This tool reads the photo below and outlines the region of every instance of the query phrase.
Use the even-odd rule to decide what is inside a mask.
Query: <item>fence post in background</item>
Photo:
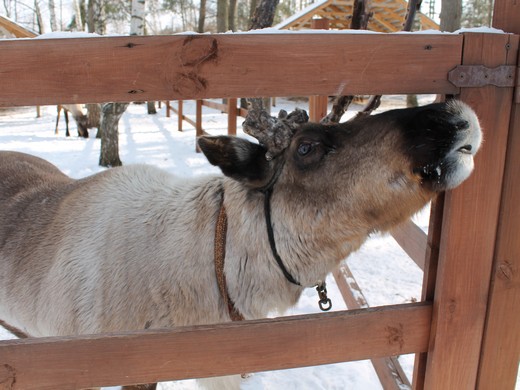
[[[183,100],[178,100],[178,108],[177,112],[178,118],[178,131],[182,132],[183,130],[183,116],[184,118],[183,109]]]
[[[196,119],[195,123],[196,133],[196,138],[197,138],[203,135],[202,122],[202,109],[203,101],[199,99],[200,100],[196,100]],[[197,142],[196,145],[196,152],[199,153],[201,152],[200,147],[199,149]]]
[[[165,101],[165,105],[166,117],[169,118],[170,118],[171,114],[170,115],[171,108],[170,101],[166,100],[168,101]],[[161,101],[159,101],[159,108],[161,108]]]
[[[319,122],[323,117],[327,115],[328,101],[328,96],[309,96],[309,115],[310,121],[315,122]],[[311,22],[311,29],[318,29],[329,30],[329,19],[313,19]]]
[[[228,123],[228,135],[236,135],[237,129],[237,98],[228,98],[227,101]]]

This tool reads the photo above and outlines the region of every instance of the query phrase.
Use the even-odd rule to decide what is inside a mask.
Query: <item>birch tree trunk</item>
[[[100,129],[101,133],[101,149],[99,165],[109,167],[120,166],[122,163],[119,157],[118,142],[118,124],[121,117],[128,107],[128,103],[105,103],[102,108],[101,123]],[[132,0],[132,10],[130,31],[130,35],[144,35],[145,0]]]
[[[104,35],[106,31],[106,27],[105,6],[104,0],[88,0],[87,9],[87,20],[88,32],[93,33],[97,33],[101,35]]]
[[[54,0],[49,0],[48,3],[49,12],[50,22],[51,31],[58,31],[56,17],[56,11],[55,4]]]
[[[84,31],[84,27],[83,20],[79,3],[78,4],[78,0],[73,0],[73,4],[75,16],[76,27],[77,31]]]
[[[130,31],[130,35],[144,35],[144,28],[145,22],[144,24],[145,10],[145,0],[132,0],[131,19]]]

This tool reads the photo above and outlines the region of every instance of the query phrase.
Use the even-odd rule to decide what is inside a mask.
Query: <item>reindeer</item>
[[[259,144],[232,136],[201,137],[197,142],[211,164],[218,166],[224,174],[187,179],[177,177],[151,166],[133,165],[110,169],[80,180],[73,180],[41,158],[15,152],[0,152],[0,318],[32,336],[62,336],[228,322],[232,320],[262,318],[272,311],[282,312],[295,304],[305,288],[323,284],[326,277],[342,260],[358,249],[373,231],[387,231],[412,216],[439,192],[456,187],[470,175],[482,136],[476,115],[465,103],[454,101],[415,108],[394,110],[336,125],[306,124],[300,113],[279,118],[280,131],[263,131],[265,124],[274,123],[265,113],[245,120],[244,129],[259,139]],[[216,253],[225,249],[225,263]],[[232,379],[231,389],[240,386]]]
[[[60,117],[60,113],[63,108],[66,125],[66,136],[69,137],[70,136],[69,127],[69,123],[68,112],[72,113],[72,115],[77,124],[78,136],[85,138],[89,138],[88,128],[89,122],[88,117],[83,110],[83,106],[79,104],[72,104],[68,105],[57,105],[57,118],[56,123],[55,134],[58,134],[58,126]]]

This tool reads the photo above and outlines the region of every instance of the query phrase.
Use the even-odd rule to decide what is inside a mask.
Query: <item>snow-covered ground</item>
[[[145,105],[132,104],[120,121],[120,156],[124,164],[145,163],[157,166],[174,174],[188,177],[218,172],[205,159],[203,155],[195,153],[195,130],[186,123],[183,132],[177,131],[177,117],[166,118],[164,105],[157,115],[147,115]],[[0,149],[19,151],[33,154],[48,160],[74,178],[79,178],[104,170],[98,165],[100,142],[95,137],[95,130],[91,130],[91,138],[86,140],[76,137],[75,124],[72,120],[72,137],[66,139],[63,118],[60,124],[60,133],[55,136],[56,106],[42,107],[42,116],[36,119],[36,109],[32,107],[13,109],[0,109]],[[420,299],[421,292],[422,272],[404,253],[390,236],[375,235],[356,253],[349,257],[348,263],[371,306],[405,303]],[[346,363],[254,374],[244,382],[242,388],[248,390],[275,389],[337,389],[364,390],[381,389],[378,379],[369,361]],[[204,108],[203,127],[211,134],[225,134],[227,117],[215,110]],[[308,289],[296,307],[285,314],[289,315],[305,313],[319,312],[314,289]],[[328,283],[329,295],[333,302],[333,310],[342,310],[346,307],[333,279],[329,278]],[[160,389],[198,389],[197,383],[192,380],[160,384]],[[296,106],[307,109],[307,104],[302,101],[296,102],[277,98],[277,106],[273,108],[274,113],[283,108],[289,111]],[[396,97],[384,97],[382,109],[403,105],[403,99]],[[413,356],[404,356],[399,358],[406,373],[410,378],[413,367]],[[416,222],[425,230],[428,222],[428,209],[415,216]],[[194,102],[185,102],[185,114],[194,115]],[[10,334],[0,328],[0,339],[13,338]],[[422,105],[432,101],[432,95],[419,98]]]

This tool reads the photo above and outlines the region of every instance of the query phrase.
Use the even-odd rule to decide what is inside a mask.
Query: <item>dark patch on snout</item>
[[[467,130],[470,124],[465,120],[450,112],[445,103],[438,103],[410,110],[408,112],[396,113],[397,118],[403,114],[404,118],[399,118],[404,130],[405,140],[405,151],[412,158],[414,173],[419,174],[425,180],[431,180],[436,181],[440,179],[439,167],[441,167],[448,153],[452,150],[454,145],[458,140],[462,131]]]

